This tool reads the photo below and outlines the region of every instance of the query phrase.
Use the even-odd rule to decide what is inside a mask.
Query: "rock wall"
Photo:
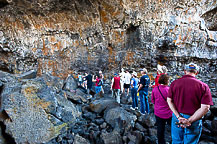
[[[69,85],[69,83],[74,85],[74,88],[77,88],[76,82],[73,79],[65,81],[65,82],[59,78],[48,75],[42,75],[42,77],[34,77],[30,73],[25,75],[31,77],[31,79],[27,79],[21,75],[17,76],[4,72],[0,71],[0,127],[1,131],[0,136],[0,141],[2,144],[9,143],[13,144],[14,143],[44,143],[49,141],[57,137],[61,133],[62,129],[66,129],[70,125],[74,125],[77,121],[77,120],[81,115],[81,111],[78,105],[75,104],[66,98],[67,94],[74,89],[65,89],[64,85]],[[70,92],[75,98],[80,96],[79,94]],[[81,96],[85,97],[84,92]],[[6,133],[8,136],[2,135]],[[4,143],[4,139],[6,140]]]
[[[183,64],[192,61],[199,63],[202,71],[216,72],[217,34],[217,28],[216,24],[217,16],[217,2],[212,0],[145,0],[116,0],[112,1],[100,0],[76,0],[72,1],[68,0],[34,0],[36,1],[1,0],[0,3],[0,57],[0,70],[7,71],[13,73],[18,73],[32,69],[38,69],[38,75],[48,72],[55,76],[64,78],[74,71],[94,71],[103,70],[104,73],[120,70],[121,67],[130,68],[137,71],[140,68],[147,67],[149,71],[156,67],[157,63],[168,65],[171,73],[182,69]]]

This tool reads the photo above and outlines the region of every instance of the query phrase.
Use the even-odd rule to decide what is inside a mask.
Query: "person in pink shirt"
[[[99,82],[103,80],[102,79],[100,75],[98,73],[96,76],[96,79],[91,80],[94,82],[95,82],[95,90],[96,94],[100,92],[102,87],[102,84],[99,84],[102,82]]]
[[[169,124],[171,123],[172,113],[167,102],[167,98],[169,89],[168,83],[169,85],[169,76],[165,74],[161,75],[158,81],[159,85],[154,88],[152,92],[152,95],[151,100],[154,105],[154,113],[156,117],[157,127],[157,131],[158,143],[161,144],[165,144],[164,134],[165,130],[165,127],[166,123]]]

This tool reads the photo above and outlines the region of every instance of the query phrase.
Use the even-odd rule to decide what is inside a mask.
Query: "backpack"
[[[98,83],[98,86],[102,86],[102,83],[103,85],[101,78]]]

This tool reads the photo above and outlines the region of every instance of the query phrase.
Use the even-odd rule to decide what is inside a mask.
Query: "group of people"
[[[156,118],[158,143],[161,144],[165,144],[164,133],[166,124],[171,124],[171,128],[172,144],[194,144],[198,143],[201,134],[202,128],[202,117],[209,111],[210,105],[214,105],[213,104],[211,93],[208,85],[195,78],[199,71],[199,68],[195,63],[190,63],[185,66],[184,71],[185,75],[182,77],[174,81],[170,85],[170,77],[167,73],[167,69],[166,66],[157,65],[157,75],[155,79],[155,84],[152,86],[153,88],[151,96],[151,101],[154,105],[154,113]],[[138,79],[137,74],[135,71],[131,74],[126,70],[122,69],[120,73],[115,73],[111,83],[112,96],[115,97],[116,101],[120,103],[121,96],[120,98],[121,92],[125,96],[129,97],[129,92],[131,88],[132,105],[130,109],[135,110],[139,109],[138,99],[138,95],[140,99],[140,111],[141,115],[149,114],[150,112],[149,108],[148,91],[149,87],[151,87],[150,80],[147,69],[140,69],[141,77]],[[86,87],[89,95],[90,91],[92,88],[93,82],[95,82],[95,93],[104,92],[102,85],[103,83],[103,76],[102,71],[100,71],[96,76],[92,76],[90,73],[86,72],[84,76],[78,75],[79,82],[82,86]]]
[[[194,144],[198,143],[201,134],[202,128],[202,117],[209,111],[210,105],[214,105],[213,104],[211,93],[208,85],[195,78],[199,71],[199,68],[195,63],[190,63],[185,66],[184,71],[185,75],[181,78],[173,81],[169,88],[170,77],[167,73],[167,67],[158,65],[157,75],[155,79],[155,86],[154,84],[151,96],[151,101],[154,105],[154,113],[156,117],[158,144],[165,144],[164,134],[165,128],[166,123],[171,125],[172,144]],[[129,93],[129,89],[131,86],[132,104],[131,110],[135,110],[138,109],[138,99],[137,95],[139,95],[140,101],[140,113],[143,115],[150,113],[149,107],[148,94],[148,90],[150,86],[150,81],[147,69],[143,68],[145,69],[140,70],[142,76],[140,78],[137,78],[137,73],[133,71],[132,78],[127,69],[126,73],[122,70],[120,74],[115,73],[112,80],[111,89],[113,91],[113,95],[118,103],[120,103],[120,90],[124,93],[127,88],[127,96]]]
[[[87,89],[88,97],[89,98],[93,97],[92,96],[90,93],[92,89],[93,84],[95,81],[95,93],[99,93],[100,92],[104,93],[104,90],[102,86],[103,85],[103,81],[104,75],[103,77],[102,71],[98,71],[100,72],[98,73],[97,74],[92,76],[90,72],[85,72],[85,73],[84,77],[81,73],[78,73],[78,81],[80,86],[82,86]]]

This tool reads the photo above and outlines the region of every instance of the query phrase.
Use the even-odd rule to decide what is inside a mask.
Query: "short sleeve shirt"
[[[166,100],[167,99],[169,87],[168,86],[160,85],[156,87],[152,90],[152,93],[151,100],[154,105],[154,114],[159,117],[164,119],[168,119],[168,118],[172,117],[172,111],[170,109]],[[162,93],[162,95],[160,94]],[[161,90],[161,93],[160,92]]]
[[[130,84],[131,76],[131,74],[129,73],[125,73],[125,77],[124,75],[125,79],[124,77],[125,81],[125,84]]]
[[[201,104],[213,105],[213,103],[211,93],[209,88],[207,84],[204,83],[192,76],[188,75],[184,75],[183,77],[173,82],[172,83],[169,90],[168,97],[172,99],[174,104],[176,107],[178,111],[178,112],[190,115],[193,115],[201,106]]]
[[[150,83],[150,79],[148,75],[143,75],[140,79],[140,84],[144,85],[143,86],[141,90],[148,90],[148,88]]]
[[[132,82],[134,82],[130,84],[132,84],[134,88],[138,88],[138,84],[139,80],[138,78],[132,78]]]
[[[86,75],[87,85],[89,87],[93,86],[92,85],[92,76],[89,74],[87,77]]]
[[[80,82],[81,80],[82,82],[82,75],[80,75],[78,77]]]
[[[97,78],[96,77],[96,81],[95,86],[98,86],[99,82],[101,79]]]

